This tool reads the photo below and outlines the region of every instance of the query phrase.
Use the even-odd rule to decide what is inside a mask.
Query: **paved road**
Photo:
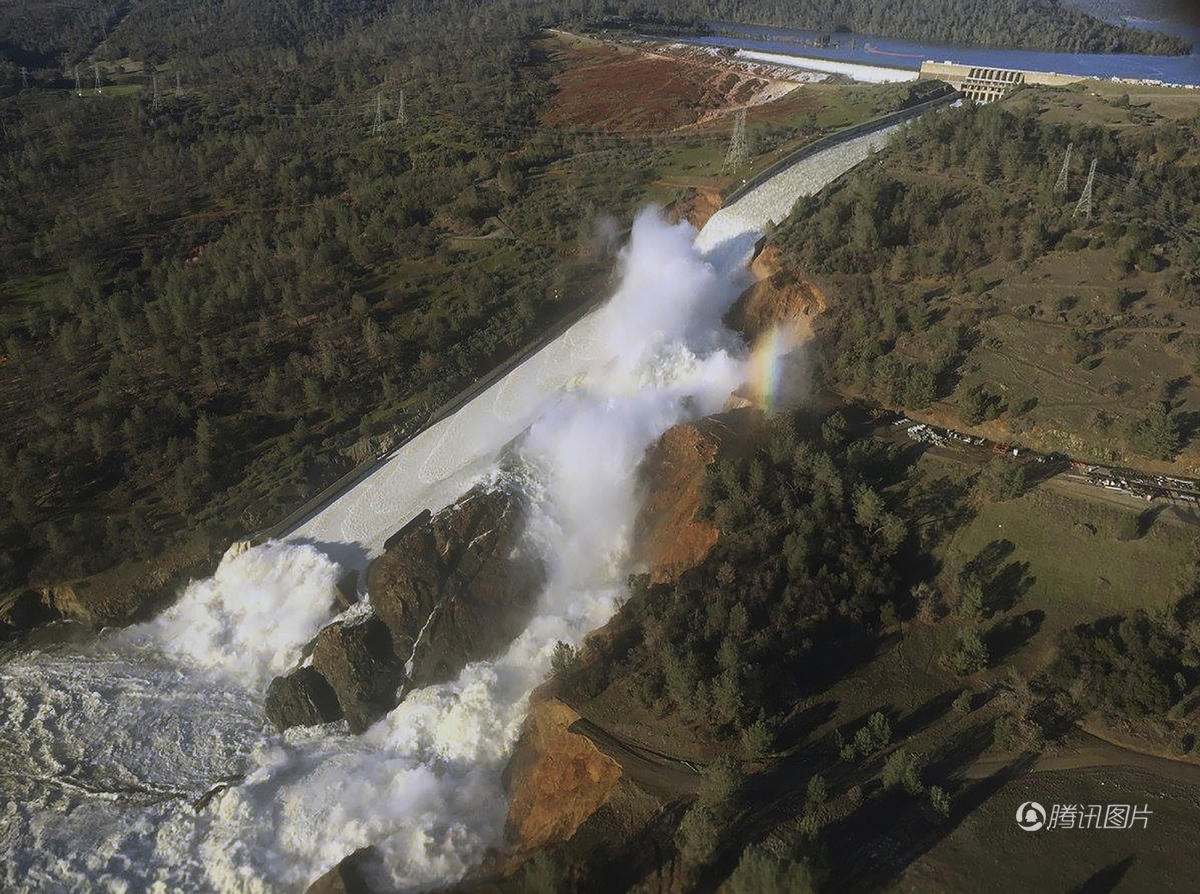
[[[586,370],[611,358],[600,356],[604,307],[581,319],[543,349],[455,412],[397,449],[380,467],[285,535],[287,540],[316,543],[344,566],[360,568],[382,550],[384,540],[424,509],[438,511],[466,491],[474,479],[491,468],[498,453],[528,426],[539,406],[553,393],[580,381]],[[885,145],[898,129],[897,125],[846,141],[800,161],[714,215],[696,237],[696,246],[719,268],[746,264],[767,222],[784,220],[799,197],[816,192]]]

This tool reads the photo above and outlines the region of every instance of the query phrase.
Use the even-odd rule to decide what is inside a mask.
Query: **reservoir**
[[[1048,72],[1086,77],[1161,81],[1165,83],[1200,86],[1200,35],[1197,30],[1178,25],[1130,22],[1138,27],[1152,27],[1194,40],[1192,54],[1184,56],[1151,56],[1136,54],[1077,54],[1018,49],[971,47],[925,43],[844,32],[834,33],[770,27],[712,23],[712,34],[696,36],[672,36],[668,39],[696,45],[722,47],[916,71],[923,61],[951,62],[966,65]]]

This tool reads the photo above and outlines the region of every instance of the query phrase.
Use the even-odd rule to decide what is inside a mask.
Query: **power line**
[[[1065,154],[1060,172],[1054,188],[1054,193],[1061,193],[1066,192],[1068,185],[1068,175],[1073,143],[1069,143],[1067,148]]]
[[[737,170],[744,166],[749,160],[749,152],[745,134],[746,120],[746,108],[739,109],[735,118],[734,126],[729,145],[723,165],[721,170]]]
[[[384,130],[384,125],[382,107],[382,95],[381,91],[377,91],[376,96],[374,121],[370,129],[371,135],[379,135]]]
[[[1092,210],[1093,188],[1097,165],[1097,159],[1093,158],[1091,164],[1088,178],[1086,184],[1073,213],[1072,217],[1077,218],[1082,214],[1085,222],[1090,219]]]

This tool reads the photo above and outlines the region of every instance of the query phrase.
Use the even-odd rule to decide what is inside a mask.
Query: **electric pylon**
[[[1083,191],[1077,203],[1072,216],[1076,218],[1082,214],[1085,220],[1090,219],[1092,210],[1093,190],[1093,185],[1097,164],[1097,160],[1093,159],[1090,168],[1088,177]]]
[[[98,94],[102,92],[98,62],[93,64],[94,82],[94,88],[96,93]]]
[[[181,75],[179,71],[176,71],[175,76],[175,94],[179,96],[182,92],[181,85]]]
[[[75,90],[77,96],[82,97],[82,92],[81,83],[78,66],[74,66],[73,72],[74,76]]]
[[[26,67],[22,66],[20,72],[22,83],[22,90],[28,90],[28,80],[27,71]]]
[[[156,111],[161,108],[161,96],[158,83],[157,75],[156,74],[152,76],[152,97],[151,108]]]
[[[1073,143],[1069,143],[1064,158],[1063,163],[1054,188],[1054,193],[1061,193],[1066,191],[1068,186],[1068,175]]]
[[[749,161],[749,155],[745,132],[746,124],[746,108],[740,108],[737,113],[729,147],[721,170],[737,170]]]
[[[382,107],[382,96],[381,91],[377,91],[376,98],[376,104],[374,120],[370,130],[371,135],[377,135],[383,132],[384,126]]]
[[[404,90],[400,90],[397,117],[397,123],[400,128],[405,128],[408,122],[406,107],[406,95]]]

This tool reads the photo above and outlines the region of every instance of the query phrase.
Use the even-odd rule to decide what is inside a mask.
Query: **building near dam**
[[[1057,73],[963,65],[949,62],[926,61],[921,64],[919,77],[923,79],[937,79],[948,83],[965,96],[981,104],[989,103],[1002,98],[1020,85],[1064,86],[1084,79],[1080,76],[1056,74]]]

